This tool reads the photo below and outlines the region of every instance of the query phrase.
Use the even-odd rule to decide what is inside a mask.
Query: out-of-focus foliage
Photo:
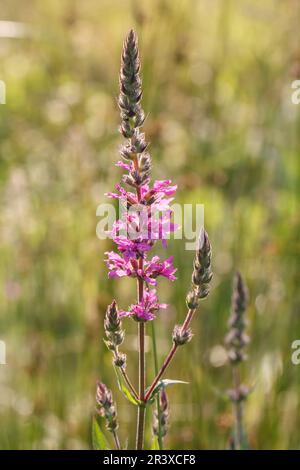
[[[0,338],[7,343],[7,365],[0,365],[0,448],[89,448],[96,379],[100,378],[114,391],[121,423],[120,438],[132,447],[135,412],[117,389],[110,356],[102,342],[104,310],[114,295],[123,308],[135,298],[134,281],[108,282],[102,254],[112,243],[96,239],[96,206],[105,200],[103,194],[117,182],[121,171],[114,166],[121,137],[117,133],[119,118],[116,102],[120,53],[124,35],[132,25],[139,34],[143,68],[144,108],[149,113],[145,128],[150,139],[155,178],[171,177],[179,186],[177,203],[205,203],[205,220],[213,248],[213,290],[194,321],[194,340],[179,352],[166,377],[191,381],[191,386],[170,387],[170,430],[165,443],[170,448],[227,448],[232,422],[230,404],[223,400],[222,392],[230,386],[230,368],[221,366],[224,360],[223,339],[230,307],[231,281],[235,268],[240,269],[248,283],[251,301],[248,313],[252,341],[243,371],[244,381],[255,388],[248,401],[245,419],[252,448],[298,448],[300,440],[300,368],[291,363],[291,341],[300,339],[299,286],[300,179],[299,164],[300,107],[291,103],[291,82],[300,77],[299,10],[298,0],[238,0],[76,0],[3,0],[0,19],[24,23],[24,37],[6,38],[0,23],[0,77],[7,85],[7,104],[0,106]],[[168,350],[173,323],[181,321],[185,313],[185,299],[192,267],[193,252],[186,251],[183,240],[171,241],[167,253],[175,255],[179,281],[171,286],[160,283],[161,300],[170,302],[170,307],[157,321],[159,361]],[[128,320],[125,325],[129,372],[135,380],[137,360],[135,337],[136,324]],[[153,358],[147,353],[149,381],[153,371]]]

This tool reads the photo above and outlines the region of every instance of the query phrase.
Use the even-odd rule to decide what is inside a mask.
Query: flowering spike
[[[245,316],[247,301],[247,289],[240,273],[237,272],[234,279],[233,288],[232,301],[231,314],[229,320],[229,331],[225,338],[225,343],[228,348],[228,358],[232,364],[236,364],[246,359],[243,349],[249,343],[249,337],[245,334],[245,330],[247,323]]]
[[[137,37],[134,31],[131,29],[124,41],[121,60],[120,81],[120,93],[118,102],[121,112],[121,121],[120,131],[125,138],[131,138],[134,136],[135,130],[143,124],[145,117],[143,110],[140,103],[142,95],[141,80],[139,75],[140,67],[140,62],[138,48],[138,42]]]
[[[96,402],[99,408],[98,410],[100,415],[104,417],[106,421],[106,425],[107,429],[111,432],[115,432],[118,428],[117,414],[115,404],[114,404],[111,391],[108,389],[104,383],[98,382],[96,392]]]
[[[228,323],[229,327],[229,331],[225,338],[225,344],[228,349],[228,359],[232,367],[233,381],[233,388],[227,390],[227,395],[233,404],[235,416],[235,425],[234,448],[239,449],[243,448],[243,442],[245,442],[245,436],[243,424],[243,403],[247,398],[251,390],[241,382],[240,371],[240,363],[246,359],[244,349],[249,340],[248,336],[244,333],[247,323],[245,316],[247,301],[247,289],[240,273],[238,272],[234,276],[231,308],[231,312]]]
[[[194,262],[194,267],[192,275],[192,289],[188,294],[186,300],[188,308],[192,309],[196,309],[198,307],[200,299],[207,297],[209,290],[209,284],[211,280],[213,275],[211,269],[211,247],[208,236],[205,230],[202,229],[199,236],[199,240],[198,247],[196,251]]]
[[[139,406],[137,434],[137,449],[141,449],[143,445],[144,421],[146,395],[145,384],[145,322],[154,319],[158,310],[166,308],[167,304],[159,303],[155,288],[160,275],[172,281],[176,280],[172,257],[162,260],[157,256],[149,257],[149,252],[157,240],[161,240],[164,247],[170,234],[177,228],[171,221],[173,213],[170,204],[177,187],[168,180],[156,180],[150,186],[151,160],[145,135],[141,130],[145,117],[141,104],[142,91],[140,74],[140,63],[137,37],[132,29],[124,40],[119,81],[120,91],[118,103],[121,117],[120,132],[126,140],[119,150],[122,160],[115,165],[125,170],[120,183],[116,185],[116,191],[107,193],[108,198],[118,199],[125,210],[119,220],[115,221],[109,234],[116,245],[117,251],[106,252],[106,260],[109,278],[131,277],[137,280],[138,299],[125,311],[118,311],[115,301],[108,307],[104,323],[108,349],[113,351],[115,365],[121,368],[122,375],[135,398],[142,402]],[[137,394],[125,372],[126,356],[118,351],[118,347],[122,344],[124,336],[120,321],[120,317],[131,317],[139,322],[139,393]],[[124,183],[129,186],[130,190],[124,188]]]
[[[124,331],[122,330],[122,326],[117,306],[115,299],[108,307],[106,313],[104,323],[104,328],[107,339],[105,343],[109,350],[110,350],[114,353],[114,357],[113,362],[118,367],[125,367],[126,363],[126,355],[119,352],[118,348],[122,343],[124,339]]]
[[[167,434],[169,417],[169,404],[166,392],[164,387],[160,393],[160,397],[159,402],[160,412],[155,411],[153,415],[154,419],[153,420],[153,432],[157,437],[161,437],[163,438]]]

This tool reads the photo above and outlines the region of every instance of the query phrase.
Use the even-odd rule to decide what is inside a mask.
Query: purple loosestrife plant
[[[168,180],[161,180],[150,183],[151,171],[151,160],[145,135],[141,130],[145,117],[141,104],[142,91],[141,87],[140,66],[137,37],[132,29],[124,41],[121,59],[119,107],[121,116],[120,132],[126,140],[120,148],[121,159],[116,165],[125,171],[120,183],[116,185],[116,191],[107,193],[108,198],[117,199],[124,210],[109,234],[116,246],[116,251],[106,252],[106,259],[109,279],[128,277],[136,279],[137,287],[137,299],[125,310],[119,310],[115,300],[107,309],[104,325],[106,337],[106,344],[113,354],[113,362],[117,375],[119,387],[129,401],[138,407],[137,421],[136,448],[143,450],[145,417],[146,408],[157,398],[157,408],[155,432],[160,443],[165,434],[168,414],[168,404],[164,388],[168,385],[180,381],[161,380],[163,374],[170,363],[178,347],[188,342],[192,335],[189,325],[201,299],[208,295],[208,285],[212,276],[210,268],[211,252],[209,241],[206,232],[201,232],[195,259],[191,290],[187,298],[188,311],[184,324],[175,326],[173,334],[173,346],[149,387],[146,389],[145,332],[147,322],[153,322],[161,309],[166,309],[167,305],[159,302],[156,289],[158,278],[162,276],[172,281],[176,280],[172,256],[162,261],[158,256],[149,254],[158,240],[166,247],[166,240],[176,227],[172,222],[172,211],[170,204],[177,187]],[[124,338],[121,321],[129,317],[137,322],[139,351],[139,384],[137,392],[128,377],[126,370],[126,356],[118,350]]]

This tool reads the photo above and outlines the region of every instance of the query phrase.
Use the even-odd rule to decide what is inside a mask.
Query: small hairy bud
[[[175,325],[173,332],[172,339],[173,341],[176,346],[180,346],[185,344],[191,340],[192,336],[193,336],[190,328],[186,329],[183,330],[182,325]]]
[[[132,160],[135,158],[135,154],[132,149],[131,145],[129,143],[125,143],[119,147],[119,152],[121,157],[125,160]]]
[[[150,180],[151,168],[151,158],[149,153],[148,152],[144,152],[140,157],[139,162],[139,172],[140,184],[148,184]]]
[[[112,332],[114,333],[120,331],[121,325],[121,321],[118,315],[118,311],[116,302],[115,300],[107,307],[104,323],[104,328],[106,333],[110,333]]]
[[[125,368],[126,366],[126,354],[122,353],[118,353],[114,358],[113,362],[116,367]]]
[[[196,292],[193,290],[192,290],[187,294],[186,301],[187,307],[190,309],[195,309],[198,307],[199,303],[199,299]]]
[[[136,130],[135,128],[134,133],[131,139],[131,148],[133,153],[138,154],[143,153],[146,149],[148,145],[148,144],[145,139],[145,134],[141,132],[137,129]]]
[[[106,426],[109,431],[112,432],[116,431],[118,427],[117,414],[115,405],[113,401],[111,391],[107,388],[105,384],[98,382],[96,392],[96,401],[100,415],[104,417],[106,421]]]

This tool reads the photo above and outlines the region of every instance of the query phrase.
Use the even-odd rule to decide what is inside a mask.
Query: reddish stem
[[[137,450],[141,450],[143,447],[144,436],[145,414],[145,408],[144,404],[145,396],[145,323],[140,321],[138,325],[139,347],[139,398],[141,402],[138,408],[137,428],[136,445]],[[143,279],[139,278],[137,283],[138,291],[138,302],[142,302],[144,293],[144,283]],[[141,190],[139,185],[136,190],[138,203],[140,203],[141,199]],[[143,269],[143,259],[141,256],[139,259],[139,269],[141,273]],[[136,171],[139,171],[138,157],[135,157],[134,164]]]
[[[173,343],[173,345],[168,354],[160,370],[153,381],[145,397],[145,402],[146,402],[150,399],[152,394],[160,379],[169,365],[173,358],[176,352],[178,347],[177,345]],[[196,309],[193,310],[189,309],[184,322],[182,326],[182,331],[186,331],[188,328],[191,322]]]

